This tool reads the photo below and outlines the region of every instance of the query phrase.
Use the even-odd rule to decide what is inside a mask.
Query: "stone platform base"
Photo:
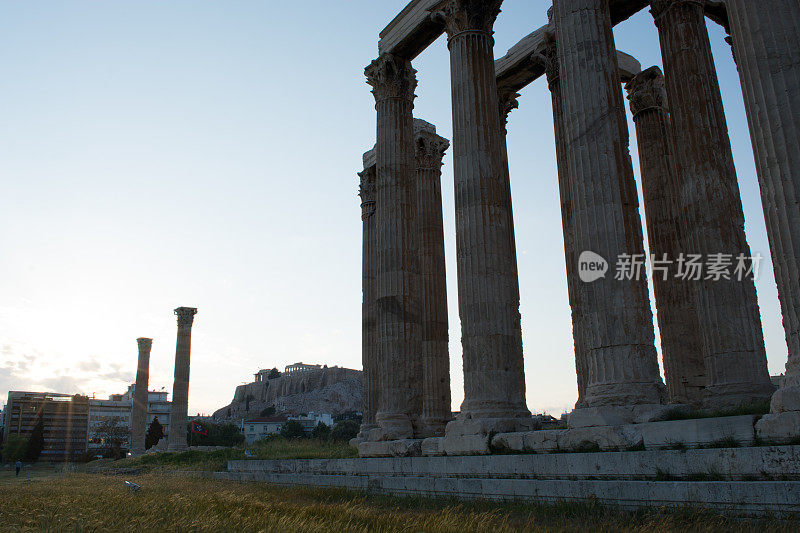
[[[800,515],[800,446],[762,447],[691,450],[667,450],[651,451],[445,457],[370,458],[318,460],[230,461],[227,472],[214,473],[218,479],[267,482],[285,485],[304,485],[346,488],[404,495],[456,497],[467,499],[526,500],[545,502],[598,500],[608,505],[631,509],[647,506],[693,506],[739,514],[757,514]]]

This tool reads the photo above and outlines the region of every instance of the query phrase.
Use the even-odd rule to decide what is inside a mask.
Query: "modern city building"
[[[287,418],[283,416],[275,417],[260,417],[242,421],[241,428],[247,444],[252,444],[256,441],[265,437],[279,433]]]

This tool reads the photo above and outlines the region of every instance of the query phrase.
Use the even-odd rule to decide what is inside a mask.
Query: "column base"
[[[423,438],[436,437],[440,437],[444,435],[447,424],[453,420],[452,417],[440,417],[436,418],[432,417],[423,417],[420,421],[419,437]]]
[[[665,386],[661,381],[655,382],[639,382],[611,383],[588,386],[584,399],[584,406],[589,407],[603,406],[624,407],[646,405],[657,405],[666,403],[668,396]]]
[[[397,414],[388,413],[383,415],[379,413],[376,417],[377,428],[368,432],[368,441],[372,442],[381,441],[388,441],[410,439],[414,438],[414,429],[412,421],[408,415],[403,413]]]
[[[529,415],[525,417],[469,418],[459,418],[447,423],[445,435],[441,442],[441,451],[448,455],[467,455],[486,454],[490,453],[490,438],[493,434],[524,431],[531,431],[537,428],[537,423]]]
[[[658,421],[663,420],[665,416],[676,411],[689,411],[689,406],[684,404],[647,404],[643,405],[587,407],[576,409],[569,414],[567,422],[570,429],[577,428],[599,426],[618,426]]]
[[[763,416],[755,425],[757,437],[763,442],[771,444],[775,443],[780,444],[788,443],[795,444],[800,444],[800,411],[792,411],[790,412],[772,413]]]
[[[754,403],[769,401],[775,392],[775,387],[769,382],[763,383],[737,383],[706,387],[704,393],[703,403],[706,409],[729,409],[752,405]]]
[[[358,445],[359,457],[414,457],[422,455],[422,439],[402,439],[397,440],[374,442],[363,442]]]
[[[779,389],[773,394],[771,402],[771,413],[792,412],[800,411],[800,383],[799,385],[784,386]]]

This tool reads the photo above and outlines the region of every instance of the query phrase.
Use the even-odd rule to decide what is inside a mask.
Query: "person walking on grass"
[[[18,478],[21,468],[22,468],[22,464],[20,460],[19,460],[15,463],[15,467],[16,475]]]

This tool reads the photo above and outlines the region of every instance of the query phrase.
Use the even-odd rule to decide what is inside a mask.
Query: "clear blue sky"
[[[137,336],[154,337],[150,387],[171,391],[176,327],[173,307],[198,306],[193,341],[189,412],[208,413],[230,401],[235,387],[259,369],[302,361],[360,368],[360,305],[361,225],[357,186],[362,154],[375,143],[374,102],[362,70],[377,54],[377,35],[406,1],[144,0],[0,0],[0,327],[0,405],[9,389],[106,394],[123,391],[135,375]],[[531,410],[557,413],[574,403],[576,392],[556,176],[550,97],[543,79],[525,89],[518,109],[511,114],[508,139],[518,247],[528,403]],[[752,250],[769,256],[750,143],[735,66],[720,29],[709,23],[732,139]],[[420,80],[415,115],[437,125],[441,134],[452,139],[448,55],[443,37],[415,61]],[[452,158],[445,157],[443,184],[450,306],[453,406],[464,398],[456,298]],[[546,21],[547,1],[507,0],[496,25],[496,57]],[[758,285],[771,373],[781,373],[787,357],[770,261],[765,260]],[[636,56],[644,67],[661,64],[657,34],[650,15],[644,11],[614,30],[618,48]],[[630,140],[638,179],[634,136]]]

